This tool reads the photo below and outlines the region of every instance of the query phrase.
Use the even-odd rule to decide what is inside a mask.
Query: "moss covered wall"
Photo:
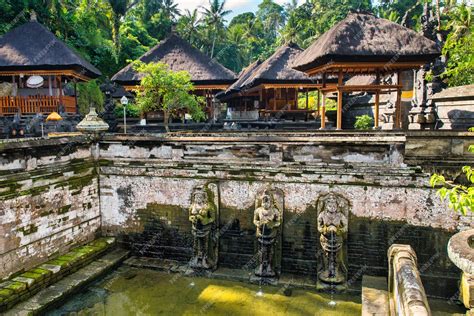
[[[315,203],[320,195],[332,192],[342,195],[351,202],[348,242],[350,282],[356,284],[364,274],[387,275],[386,251],[392,243],[410,243],[419,255],[419,263],[430,295],[441,295],[437,289],[453,286],[458,273],[449,261],[444,250],[450,235],[460,228],[472,225],[472,218],[462,218],[447,208],[428,185],[431,170],[454,170],[472,159],[459,146],[450,154],[449,147],[453,139],[418,135],[413,141],[394,133],[381,137],[332,135],[295,137],[275,135],[262,137],[249,135],[245,137],[222,135],[214,137],[210,134],[201,137],[182,135],[165,139],[150,136],[134,137],[126,141],[118,137],[106,139],[100,143],[100,167],[102,229],[105,234],[122,236],[123,243],[148,256],[187,261],[191,253],[191,236],[187,213],[193,188],[209,181],[217,183],[220,192],[219,263],[223,267],[251,269],[255,250],[255,228],[252,222],[256,195],[270,185],[283,191],[285,207],[282,246],[282,272],[314,277],[318,265],[317,255],[320,251],[319,237],[316,227],[316,214]],[[430,139],[434,142],[431,165],[428,154]],[[466,143],[470,139],[462,136],[454,143]],[[417,142],[420,147],[420,155],[416,155]],[[409,156],[405,151],[409,142]]]
[[[60,140],[52,141],[27,141],[9,142],[0,147],[0,279],[9,275],[29,268],[46,260],[51,256],[66,252],[70,247],[93,239],[100,227],[100,216],[97,168],[91,156],[90,144],[81,139],[76,142]]]

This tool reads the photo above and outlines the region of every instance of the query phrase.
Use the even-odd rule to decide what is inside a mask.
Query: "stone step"
[[[27,300],[17,305],[12,309],[4,313],[4,315],[39,315],[51,308],[57,306],[71,295],[79,291],[85,286],[103,275],[123,262],[129,255],[128,251],[121,249],[115,249],[66,277],[54,284],[42,290]]]
[[[388,290],[388,286],[387,281],[385,277],[377,277],[364,275],[362,281],[362,316],[383,316],[390,315],[389,301]]]

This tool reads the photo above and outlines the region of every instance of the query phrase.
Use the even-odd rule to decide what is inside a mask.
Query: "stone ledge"
[[[7,310],[35,294],[68,275],[87,265],[95,259],[103,254],[115,244],[115,238],[100,238],[86,245],[75,248],[63,255],[49,261],[37,267],[15,276],[0,284],[0,312]]]
[[[390,315],[389,310],[388,285],[385,277],[377,277],[364,275],[362,279],[362,316],[381,316]]]
[[[121,249],[115,249],[107,254],[54,284],[44,289],[24,302],[19,304],[13,309],[8,311],[5,315],[37,315],[44,314],[47,310],[55,307],[72,294],[74,294],[89,283],[116,267],[128,257],[129,252]]]

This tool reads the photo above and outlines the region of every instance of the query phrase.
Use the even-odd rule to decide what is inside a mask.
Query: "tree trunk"
[[[212,46],[211,54],[210,58],[212,59],[214,55],[215,44],[217,36],[217,25],[215,28],[213,43]]]
[[[120,23],[120,16],[114,13],[113,26],[113,38],[114,46],[116,51],[117,57],[117,59],[120,51],[120,37],[119,33]]]
[[[165,111],[163,111],[164,117],[164,126],[167,133],[171,132],[170,131],[169,126],[169,115],[168,111],[163,110]]]

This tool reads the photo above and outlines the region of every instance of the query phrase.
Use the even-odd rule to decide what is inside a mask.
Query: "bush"
[[[126,109],[126,113],[127,117],[133,118],[137,118],[140,117],[140,109],[136,104],[132,103],[131,103],[127,105]],[[114,111],[116,117],[119,118],[123,118],[123,105],[119,103],[118,103],[115,108]]]
[[[368,115],[364,115],[356,117],[356,121],[354,125],[355,128],[358,129],[366,130],[370,129],[373,125],[374,121],[373,118]]]
[[[99,87],[99,84],[97,80],[90,80],[92,81],[77,84],[78,101],[79,111],[82,115],[86,115],[89,111],[90,107],[95,107],[97,112],[98,113],[102,112],[104,107],[104,96]]]

